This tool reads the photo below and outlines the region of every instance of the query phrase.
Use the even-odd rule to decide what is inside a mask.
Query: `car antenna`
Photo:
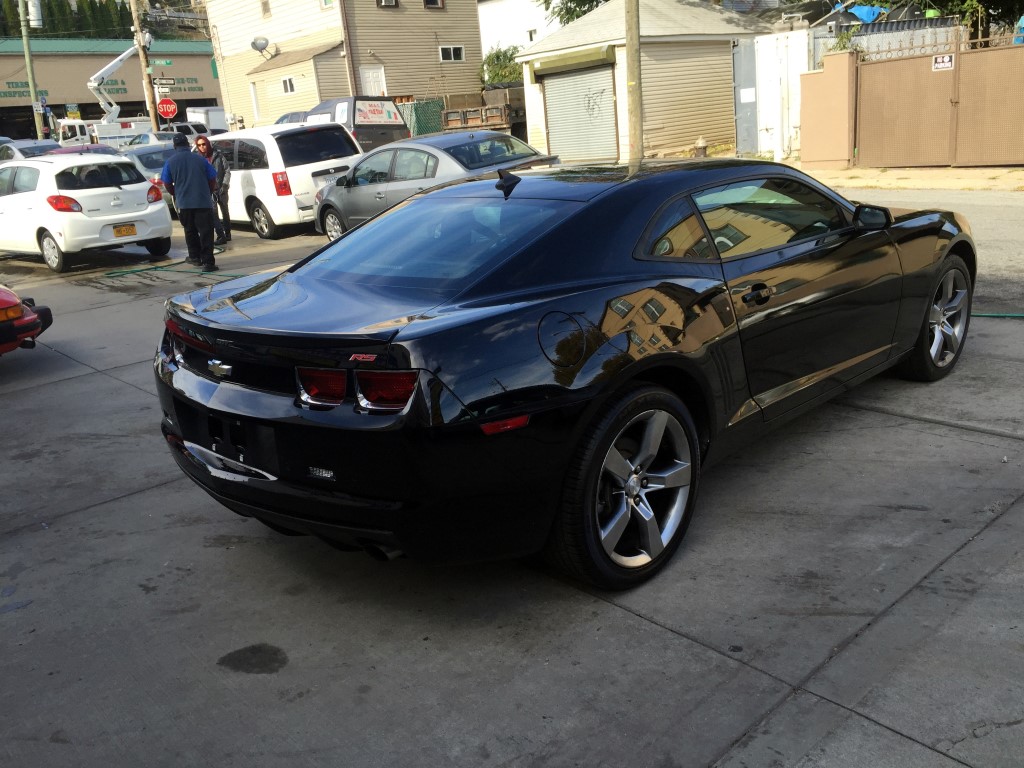
[[[495,188],[503,192],[506,201],[515,187],[521,180],[521,178],[504,169],[499,169],[497,172],[499,176],[499,181],[495,184]]]

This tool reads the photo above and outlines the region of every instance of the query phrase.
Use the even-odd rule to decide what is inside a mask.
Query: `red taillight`
[[[175,320],[169,318],[165,320],[165,326],[169,333],[178,338],[187,344],[205,352],[213,353],[215,351],[212,344],[194,334],[191,334],[179,325]]]
[[[82,206],[74,199],[70,197],[62,195],[55,195],[47,197],[47,201],[53,209],[59,212],[82,212]]]
[[[154,184],[148,191],[147,196],[147,201],[150,203],[154,203],[162,200],[162,193],[160,188]]]
[[[347,374],[346,370],[310,368],[300,368],[296,372],[300,386],[300,399],[308,403],[318,405],[338,405],[345,399],[347,388]]]
[[[529,415],[521,415],[515,417],[481,424],[481,429],[485,435],[493,435],[522,428],[528,425],[529,421]]]
[[[401,409],[408,403],[415,389],[418,376],[417,371],[357,371],[356,376],[360,397],[363,405],[374,408]]]
[[[278,172],[273,174],[273,179],[277,195],[280,196],[292,195],[292,192],[287,172]]]

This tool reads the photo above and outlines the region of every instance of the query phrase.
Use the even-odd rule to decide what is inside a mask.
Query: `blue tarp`
[[[853,14],[858,17],[862,23],[871,23],[878,19],[880,15],[888,10],[888,8],[879,6],[858,6],[847,7],[846,11]],[[842,3],[836,3],[834,10],[843,10]]]

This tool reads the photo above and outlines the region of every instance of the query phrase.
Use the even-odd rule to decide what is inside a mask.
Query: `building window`
[[[326,9],[333,8],[334,4],[334,0],[320,0],[321,6],[322,9]]]
[[[424,0],[424,7],[430,9],[442,9],[445,7],[444,0]]]
[[[267,17],[271,15],[270,0],[261,0],[261,11],[263,16]]]
[[[377,7],[398,7],[398,0],[377,0]]]
[[[290,77],[282,79],[283,93],[295,93],[295,87],[293,78]]]
[[[621,317],[625,318],[629,312],[633,309],[633,305],[627,300],[620,297],[612,301],[610,305],[611,310]]]
[[[665,312],[665,308],[657,299],[651,298],[643,305],[643,311],[652,322],[657,322],[660,317]]]
[[[443,62],[460,62],[465,60],[464,55],[464,46],[440,46],[440,60]]]

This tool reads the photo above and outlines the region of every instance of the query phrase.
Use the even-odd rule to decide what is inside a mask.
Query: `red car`
[[[0,285],[0,355],[10,352],[20,347],[31,349],[35,347],[35,339],[52,324],[52,311],[47,307],[37,307],[31,298],[20,299],[8,286]]]

